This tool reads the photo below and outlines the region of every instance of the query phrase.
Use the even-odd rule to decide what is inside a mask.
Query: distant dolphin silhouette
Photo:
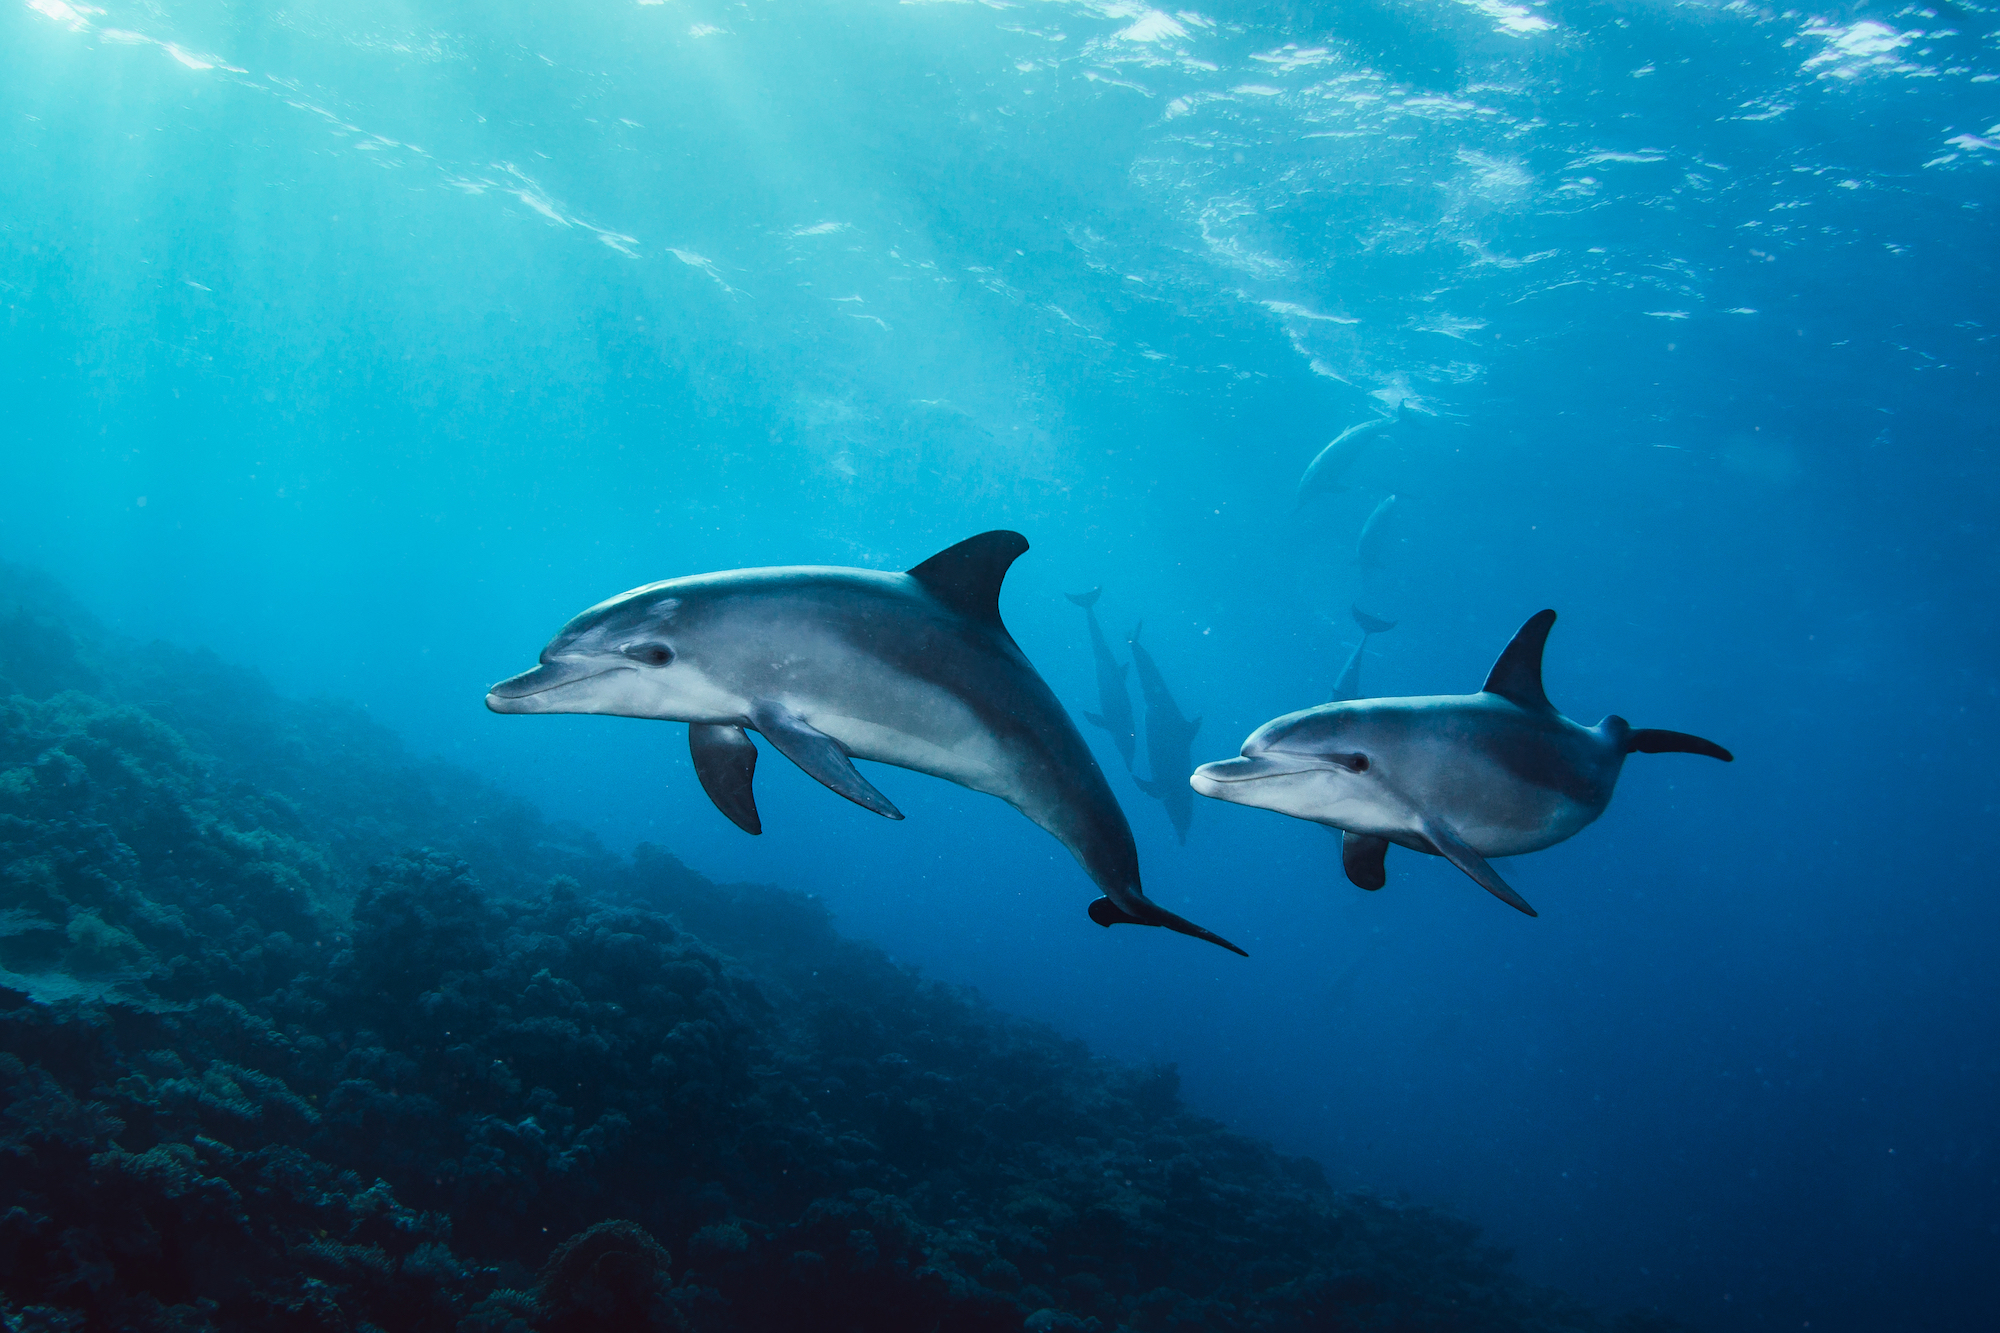
[[[1128,665],[1118,663],[1112,655],[1093,610],[1102,590],[1095,588],[1084,594],[1064,594],[1069,601],[1085,610],[1092,649],[1101,712],[1083,714],[1093,725],[1108,731],[1129,772],[1132,768],[1136,746],[1135,718],[1125,680]]]
[[[1202,718],[1184,719],[1149,652],[1138,643],[1142,624],[1135,627],[1128,641],[1139,676],[1146,707],[1147,756],[1151,779],[1133,777],[1143,792],[1162,802],[1181,844],[1185,843],[1193,812],[1192,795],[1177,775],[1188,771],[1191,765],[1191,744],[1202,723]]]
[[[1359,609],[1358,604],[1350,607],[1351,615],[1364,634],[1348,659],[1335,685],[1329,702],[1346,702],[1361,698],[1360,675],[1363,654],[1369,638],[1376,634],[1389,632],[1396,627],[1396,623],[1371,616]]]
[[[1378,503],[1365,522],[1357,538],[1355,562],[1364,568],[1379,569],[1385,565],[1388,520],[1397,502],[1397,495],[1391,494]]]
[[[1330,442],[1311,460],[1297,485],[1295,510],[1303,507],[1316,495],[1336,493],[1348,489],[1342,477],[1372,445],[1389,437],[1396,428],[1411,422],[1406,400],[1401,400],[1393,415],[1377,418],[1348,427]]]
[[[903,816],[851,763],[856,757],[906,767],[1002,798],[1063,843],[1106,895],[1089,906],[1092,920],[1163,926],[1241,952],[1229,942],[1146,898],[1131,830],[1098,765],[1064,710],[1002,625],[997,600],[1005,573],[1029,543],[1018,533],[995,530],[958,543],[904,573],[818,566],[748,569],[684,577],[647,585],[596,605],[572,620],[541,652],[541,666],[493,686],[486,706],[499,713],[592,713],[687,722],[696,775],[717,807],[747,833],[762,832],[751,786],[758,752],[745,732],[754,730],[816,780],[862,807],[896,820]]]
[[[1591,729],[1561,716],[1548,701],[1542,682],[1542,655],[1556,612],[1546,609],[1528,620],[1497,661],[1479,694],[1381,699],[1321,705],[1267,722],[1244,742],[1240,758],[1201,765],[1189,779],[1194,790],[1216,799],[1275,810],[1344,831],[1343,862],[1349,880],[1367,890],[1386,883],[1385,856],[1389,842],[1445,858],[1501,900],[1532,917],[1534,910],[1496,873],[1487,858],[1538,851],[1573,836],[1605,810],[1627,754],[1685,752],[1731,761],[1731,753],[1706,739],[1675,732],[1633,728],[1615,714]]]

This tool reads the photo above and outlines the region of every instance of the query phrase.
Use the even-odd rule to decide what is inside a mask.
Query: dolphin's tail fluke
[[[1129,913],[1107,897],[1102,897],[1089,904],[1088,915],[1100,926],[1108,927],[1117,924],[1138,924],[1159,926],[1212,943],[1245,957],[1248,953],[1222,937],[1163,908],[1142,897],[1138,901],[1151,911],[1148,918]]]
[[[1352,617],[1365,634],[1371,635],[1389,632],[1395,628],[1398,622],[1385,620],[1365,613],[1356,604],[1350,607]]]
[[[1087,609],[1093,607],[1098,600],[1101,593],[1101,588],[1094,588],[1087,592],[1080,594],[1065,594],[1066,598],[1076,606]]]

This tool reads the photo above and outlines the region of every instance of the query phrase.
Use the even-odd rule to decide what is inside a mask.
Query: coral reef
[[[603,1330],[1292,1330],[1639,1330],[1522,1283],[1469,1226],[1432,1211],[1329,1189],[1319,1170],[1188,1111],[1172,1070],[1124,1068],[841,937],[818,902],[774,887],[711,884],[656,847],[618,858],[463,772],[413,759],[353,707],[281,700],[253,676],[198,654],[118,643],[32,574],[0,568],[0,1329],[598,1331]]]

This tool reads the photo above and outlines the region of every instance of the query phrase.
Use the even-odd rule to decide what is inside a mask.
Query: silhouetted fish
[[[1192,820],[1193,804],[1187,784],[1178,776],[1191,768],[1191,744],[1203,721],[1199,716],[1190,721],[1182,716],[1151,656],[1137,641],[1142,625],[1135,627],[1128,642],[1138,673],[1146,707],[1147,756],[1151,779],[1134,777],[1141,790],[1162,802],[1183,846]]]
[[[1334,687],[1329,702],[1345,702],[1361,698],[1360,675],[1363,654],[1370,636],[1394,630],[1396,623],[1365,614],[1356,604],[1350,608],[1351,615],[1363,632],[1362,638],[1348,659]]]
[[[1093,589],[1084,594],[1065,594],[1068,600],[1085,610],[1092,648],[1100,705],[1098,713],[1084,712],[1085,718],[1094,725],[1108,731],[1129,772],[1132,768],[1136,747],[1135,718],[1125,680],[1128,665],[1115,662],[1093,610],[1102,589]]]
[[[1377,442],[1389,438],[1394,430],[1412,420],[1405,401],[1399,403],[1394,414],[1350,426],[1325,446],[1308,465],[1297,486],[1295,508],[1301,508],[1316,495],[1334,493],[1348,489],[1343,478],[1366,450]]]

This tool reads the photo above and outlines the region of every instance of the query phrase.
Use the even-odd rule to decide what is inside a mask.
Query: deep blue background
[[[1714,1328],[1990,1328],[1996,1232],[1994,516],[2000,74],[1993,15],[1969,6],[1828,9],[1432,1],[1155,12],[1136,4],[752,3],[109,5],[104,12],[40,0],[0,11],[0,555],[51,569],[111,624],[256,664],[286,691],[353,696],[402,732],[624,845],[652,838],[714,876],[774,880],[825,895],[847,929],[1121,1056],[1179,1061],[1194,1104],[1327,1163],[1335,1179],[1455,1207],[1518,1249],[1525,1271],[1608,1303],[1649,1303]],[[1505,871],[1543,916],[1508,913],[1442,863],[1396,852],[1384,893],[1353,891],[1323,830],[1201,801],[1189,843],[1116,771],[1155,896],[1248,947],[1248,962],[1161,932],[1096,930],[1081,912],[1092,891],[1061,848],[995,802],[894,769],[870,774],[910,818],[880,822],[773,760],[761,768],[762,839],[738,835],[695,788],[680,728],[622,720],[494,718],[480,700],[578,609],[641,581],[736,565],[812,562],[899,568],[995,525],[1031,537],[1001,602],[1012,632],[1074,709],[1096,707],[1082,617],[1058,594],[1100,584],[1113,642],[1137,619],[1212,759],[1266,718],[1322,699],[1353,640],[1349,601],[1403,622],[1372,645],[1363,681],[1380,694],[1469,691],[1522,618],[1557,606],[1548,687],[1565,712],[1712,735],[1740,761],[1637,757],[1599,825]],[[1292,482],[1330,436],[1407,396],[1433,423],[1363,462],[1356,491],[1292,515]],[[1364,580],[1351,555],[1360,521],[1393,490],[1400,524],[1389,568]]]

